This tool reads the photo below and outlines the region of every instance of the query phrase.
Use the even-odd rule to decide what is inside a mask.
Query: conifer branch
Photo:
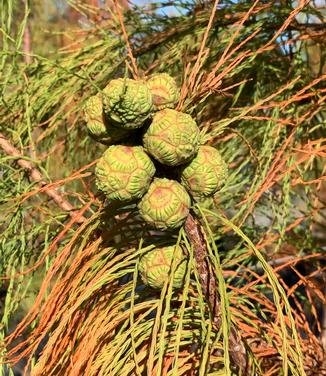
[[[28,173],[31,179],[42,187],[44,187],[48,184],[39,170],[33,166],[31,162],[26,160],[22,154],[8,141],[4,135],[0,133],[0,147],[6,154],[11,156],[17,159],[16,162],[19,166],[28,171]],[[49,188],[44,190],[45,193],[63,210],[69,213],[72,218],[79,216],[77,212],[69,202],[54,188]],[[81,217],[77,219],[77,223],[83,223],[86,219],[85,217]]]

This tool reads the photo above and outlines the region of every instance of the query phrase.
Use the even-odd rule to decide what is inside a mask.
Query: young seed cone
[[[106,120],[104,115],[101,95],[97,93],[97,95],[90,97],[86,102],[84,106],[84,112],[85,120],[87,124],[88,131],[91,137],[95,140],[106,145],[110,145],[116,142],[120,141],[128,135],[128,130],[112,126],[110,126]]]
[[[95,171],[97,187],[111,200],[128,201],[141,198],[148,189],[153,177],[155,173],[155,167],[153,163],[141,146],[137,146],[133,147],[120,145],[115,145],[108,148],[97,163]]]
[[[151,114],[153,108],[152,95],[149,89],[144,81],[138,81],[130,79],[121,79],[112,80],[103,91],[103,106],[105,114],[112,123],[115,126],[127,129],[133,129],[140,128]]]
[[[167,108],[174,108],[179,99],[180,93],[179,89],[173,77],[165,73],[161,73],[152,76],[147,82],[147,85],[152,93],[154,109],[156,111],[161,110]]]
[[[143,140],[144,146],[148,153],[152,155],[156,160],[165,165],[172,166],[180,165],[192,159],[197,153],[199,146],[200,133],[195,121],[187,114],[170,109],[166,109],[156,113],[151,124],[144,135]]]
[[[182,287],[187,267],[187,262],[186,258],[183,254],[181,246],[172,245],[160,248],[155,248],[143,255],[140,260],[139,267],[139,271],[142,279],[145,284],[155,289],[161,289],[171,276],[173,259],[175,259],[175,266],[172,283],[173,288],[176,289]]]
[[[181,181],[191,195],[195,198],[205,197],[214,195],[225,181],[227,174],[227,169],[226,165],[217,149],[208,145],[204,145],[199,147],[196,157],[187,165],[183,169],[181,175]]]
[[[138,205],[139,210],[142,217],[148,224],[155,228],[162,230],[171,230],[182,226],[188,214],[191,203],[190,197],[182,185],[175,181],[163,178],[155,178],[148,191],[141,200]]]

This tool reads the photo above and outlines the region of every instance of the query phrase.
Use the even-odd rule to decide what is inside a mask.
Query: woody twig
[[[44,178],[42,174],[31,162],[24,159],[24,155],[19,152],[8,140],[1,132],[0,135],[0,147],[6,154],[11,156],[15,158],[18,165],[22,168],[28,171],[30,178],[35,182],[41,187],[45,187],[48,183]],[[74,209],[72,205],[54,188],[50,188],[43,190],[60,208],[68,213],[73,218],[78,218],[78,211]],[[83,223],[86,219],[85,217],[81,217],[76,220],[77,223]]]
[[[205,238],[200,224],[192,214],[189,214],[185,223],[185,230],[194,250],[194,255],[201,285],[202,291],[207,300],[213,319],[213,325],[217,330],[220,328],[221,324],[220,299],[217,282],[215,275],[211,270],[209,263],[208,252]],[[243,344],[235,328],[231,327],[229,338],[229,350],[231,358],[240,371],[242,375],[248,375],[248,368],[246,352]]]

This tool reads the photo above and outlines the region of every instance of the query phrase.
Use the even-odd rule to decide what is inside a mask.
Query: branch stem
[[[194,255],[199,276],[201,286],[203,293],[207,300],[213,319],[213,325],[217,331],[221,325],[221,315],[220,311],[221,307],[217,281],[214,273],[212,273],[211,267],[209,262],[208,253],[204,232],[198,220],[191,214],[189,214],[185,223],[185,231],[194,249]],[[231,326],[229,338],[229,349],[230,355],[234,363],[238,368],[243,376],[248,374],[247,359],[245,348],[235,328]]]
[[[42,187],[46,186],[48,184],[44,178],[41,172],[36,168],[33,165],[30,161],[25,160],[23,155],[10,143],[2,133],[0,133],[0,147],[6,154],[18,159],[15,162],[22,168],[28,171],[30,177],[33,181],[37,183]],[[63,210],[69,213],[69,215],[73,218],[77,217],[78,215],[77,211],[73,207],[55,188],[49,188],[43,191]],[[82,223],[86,220],[85,216],[77,219],[77,223]]]

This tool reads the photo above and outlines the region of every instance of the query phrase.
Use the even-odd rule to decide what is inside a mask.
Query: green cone
[[[161,73],[152,76],[147,82],[147,84],[152,94],[154,107],[155,111],[164,109],[165,108],[174,108],[179,99],[180,93],[179,89],[173,77],[165,73]]]
[[[193,158],[197,153],[199,146],[199,130],[195,122],[190,115],[170,109],[166,109],[156,113],[150,126],[144,135],[143,141],[145,149],[158,161],[163,164],[170,166],[176,166],[185,163]]]
[[[140,213],[144,220],[150,225],[160,230],[175,229],[182,226],[189,212],[189,208],[192,203],[188,194],[181,184],[173,180],[155,178],[148,191],[141,200],[138,205]]]
[[[110,145],[116,142],[120,141],[128,135],[128,131],[124,129],[115,127],[109,125],[104,116],[101,95],[97,93],[97,95],[90,97],[86,102],[84,106],[84,112],[85,120],[87,124],[88,131],[91,137],[97,141],[107,145]]]
[[[97,163],[95,171],[97,187],[106,194],[109,199],[113,200],[128,201],[141,198],[148,189],[153,177],[155,173],[155,168],[153,163],[141,146],[137,146],[133,147],[120,145],[115,145],[108,148]]]
[[[103,91],[103,106],[105,114],[112,124],[118,127],[129,129],[133,129],[140,128],[151,114],[153,108],[152,95],[149,89],[144,81],[138,81],[130,79],[117,79],[110,82]]]
[[[185,166],[181,174],[181,179],[182,183],[193,197],[201,197],[210,196],[217,192],[217,191],[225,181],[227,173],[227,169],[226,165],[217,149],[207,145],[200,146],[200,147],[196,156],[187,166]]]
[[[183,254],[182,247],[173,245],[160,248],[156,248],[148,252],[141,257],[139,265],[139,269],[143,282],[150,287],[157,289],[161,289],[166,281],[171,277],[173,259],[175,259],[175,266],[172,284],[174,289],[182,287],[187,267],[187,261],[185,256]]]

